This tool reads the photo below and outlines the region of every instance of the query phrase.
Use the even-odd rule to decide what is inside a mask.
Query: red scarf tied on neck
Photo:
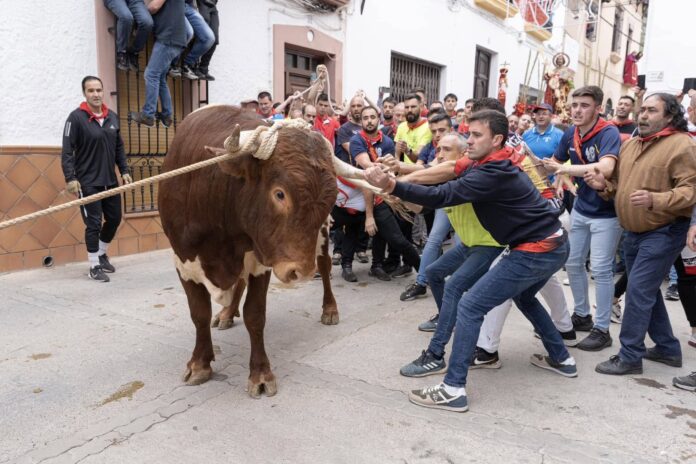
[[[420,118],[418,121],[412,124],[407,122],[407,123],[409,130],[413,130],[421,126],[427,122],[427,119],[425,118]]]
[[[630,119],[628,119],[624,121],[611,120],[610,123],[611,124],[616,126],[617,127],[621,127],[629,125],[634,123],[634,121]]]
[[[675,133],[681,132],[670,126],[669,126],[659,131],[646,137],[640,137],[641,143],[645,143],[651,140],[655,139],[659,137],[666,137]]]
[[[507,146],[497,151],[493,152],[479,160],[475,161],[465,156],[456,161],[455,168],[455,172],[458,177],[463,172],[469,170],[490,162],[494,162],[509,159],[513,165],[520,167],[520,165],[524,159],[524,155],[512,148]]]
[[[86,102],[82,102],[79,108],[87,113],[89,116],[88,122],[94,120],[102,119],[106,119],[108,113],[108,109],[106,105],[102,103],[101,111],[101,115],[99,116],[93,113],[90,106]]]
[[[599,117],[593,128],[586,134],[581,138],[580,136],[579,129],[576,125],[574,132],[573,141],[576,154],[578,158],[582,164],[587,164],[583,158],[582,149],[582,144],[584,143],[593,137],[606,127],[613,124]]]

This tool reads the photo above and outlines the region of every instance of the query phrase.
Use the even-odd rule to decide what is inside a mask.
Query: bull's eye
[[[275,192],[275,196],[277,200],[282,201],[285,199],[285,194],[282,190],[278,190]]]

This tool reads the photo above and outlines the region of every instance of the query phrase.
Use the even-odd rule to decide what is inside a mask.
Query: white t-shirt
[[[365,200],[362,191],[358,188],[353,187],[349,185],[337,178],[338,195],[335,203],[337,207],[348,208],[363,212],[365,211]]]

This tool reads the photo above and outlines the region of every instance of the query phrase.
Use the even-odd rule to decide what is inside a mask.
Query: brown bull
[[[337,194],[336,182],[330,149],[319,133],[284,127],[279,133],[273,156],[264,162],[246,154],[212,167],[161,182],[159,193],[159,208],[163,229],[171,243],[179,276],[187,296],[191,317],[196,328],[196,343],[183,378],[191,385],[208,381],[212,374],[210,364],[214,359],[211,335],[211,299],[225,307],[231,304],[235,286],[239,279],[245,280],[248,289],[242,315],[251,339],[250,372],[248,390],[250,395],[257,396],[264,390],[269,396],[276,392],[276,383],[264,346],[263,333],[265,322],[266,298],[271,268],[280,281],[288,283],[314,274],[318,234],[331,209]],[[213,106],[192,113],[179,126],[165,161],[163,170],[167,171],[210,158],[205,146],[221,147],[236,124],[243,130],[251,130],[264,123],[253,115],[229,106]]]

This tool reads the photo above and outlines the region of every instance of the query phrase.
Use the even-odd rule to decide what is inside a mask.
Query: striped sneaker
[[[455,395],[451,395],[447,392],[443,383],[430,387],[417,390],[412,390],[409,394],[409,401],[417,405],[430,408],[441,409],[457,412],[466,412],[468,409],[468,403],[466,393],[464,388],[460,389],[461,393]]]
[[[425,377],[423,376],[438,374],[446,372],[446,363],[444,358],[437,358],[433,353],[428,350],[424,350],[419,358],[401,368],[400,370],[400,374],[407,377]]]
[[[575,360],[571,357],[560,363],[553,360],[549,357],[541,354],[533,354],[530,359],[531,364],[541,368],[555,372],[566,377],[577,377],[577,369]]]

